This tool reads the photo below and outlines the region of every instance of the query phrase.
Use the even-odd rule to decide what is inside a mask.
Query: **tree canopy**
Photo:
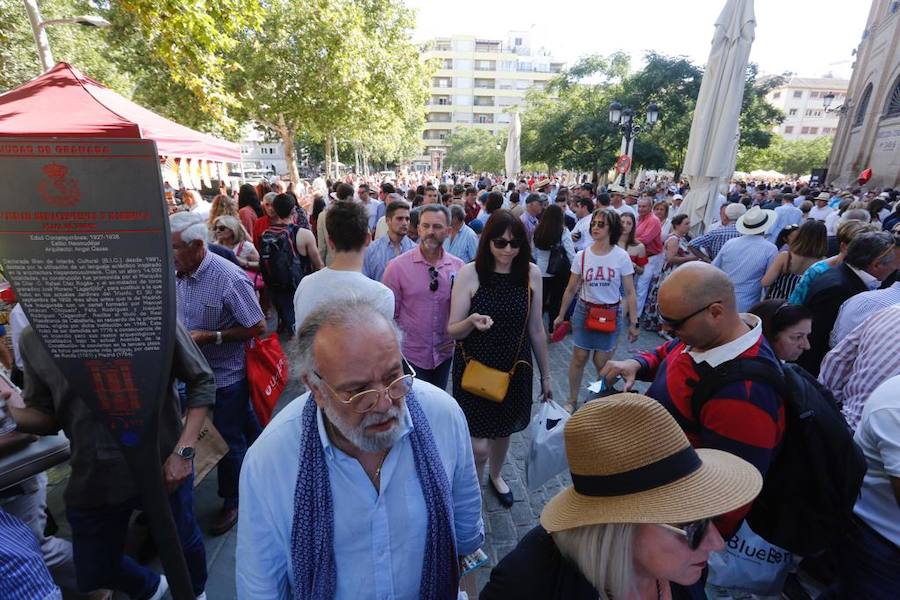
[[[504,171],[506,135],[495,135],[485,129],[459,127],[453,130],[447,140],[450,146],[444,159],[444,165],[452,168],[470,170],[474,172],[491,172],[498,173]]]
[[[529,93],[527,109],[523,116],[523,160],[546,163],[550,169],[567,168],[598,173],[610,169],[621,150],[621,132],[607,121],[609,106],[615,100],[635,111],[635,124],[643,124],[648,105],[655,102],[660,110],[659,121],[652,129],[645,129],[635,141],[633,154],[635,168],[667,168],[680,175],[685,159],[693,114],[703,75],[702,69],[682,57],[669,57],[651,52],[646,55],[646,64],[639,70],[630,73],[628,57],[620,52],[606,57],[593,55],[581,59],[544,90]],[[765,147],[771,142],[771,128],[783,118],[780,112],[765,101],[765,94],[774,83],[758,84],[755,64],[748,68],[740,125],[742,147]]]
[[[826,168],[833,139],[827,136],[810,139],[787,140],[776,134],[767,148],[743,148],[739,151],[737,159],[737,170],[748,172],[759,169],[767,170],[772,169],[787,175],[809,175],[813,169]]]

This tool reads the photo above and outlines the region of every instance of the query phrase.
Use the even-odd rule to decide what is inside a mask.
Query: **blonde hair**
[[[242,242],[248,241],[249,236],[240,222],[236,217],[229,215],[224,215],[216,218],[213,226],[221,224],[233,232],[234,236],[234,247],[238,246]]]
[[[634,585],[633,570],[633,544],[638,525],[625,523],[613,523],[583,526],[551,533],[554,542],[562,555],[575,563],[580,571],[599,593],[600,600],[627,597],[633,590]]]
[[[214,199],[211,204],[208,222],[211,230],[213,229],[218,218],[222,216],[229,216],[238,217],[238,209],[235,201],[227,195],[219,194]]]

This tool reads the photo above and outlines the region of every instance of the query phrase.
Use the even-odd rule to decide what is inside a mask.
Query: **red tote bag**
[[[247,373],[253,407],[261,426],[265,427],[271,419],[274,408],[287,383],[289,372],[287,360],[277,335],[273,333],[268,338],[255,338],[248,341],[245,347]]]

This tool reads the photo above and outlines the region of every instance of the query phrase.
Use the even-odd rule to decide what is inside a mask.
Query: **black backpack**
[[[268,288],[276,290],[292,290],[296,288],[303,276],[300,260],[293,239],[297,231],[292,227],[273,227],[266,230],[261,237],[260,250],[260,271]]]
[[[838,541],[850,522],[854,505],[858,497],[867,466],[861,450],[855,443],[851,432],[832,394],[807,372],[797,365],[786,363],[780,369],[774,364],[756,359],[735,359],[700,374],[701,378],[694,390],[692,400],[693,413],[698,422],[702,406],[714,393],[728,383],[747,379],[771,385],[784,401],[785,431],[781,446],[764,477],[763,487],[747,517],[750,527],[764,539],[801,556],[818,554]]]

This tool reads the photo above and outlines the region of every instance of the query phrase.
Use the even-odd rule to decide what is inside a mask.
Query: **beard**
[[[400,421],[403,411],[402,399],[400,406],[393,405],[384,413],[373,412],[367,413],[358,426],[352,426],[344,420],[342,416],[335,411],[330,403],[326,403],[323,409],[325,415],[338,431],[355,447],[365,452],[379,452],[391,448],[399,439],[401,435]],[[393,418],[396,422],[389,430],[372,434],[366,432],[367,427],[383,423]]]

